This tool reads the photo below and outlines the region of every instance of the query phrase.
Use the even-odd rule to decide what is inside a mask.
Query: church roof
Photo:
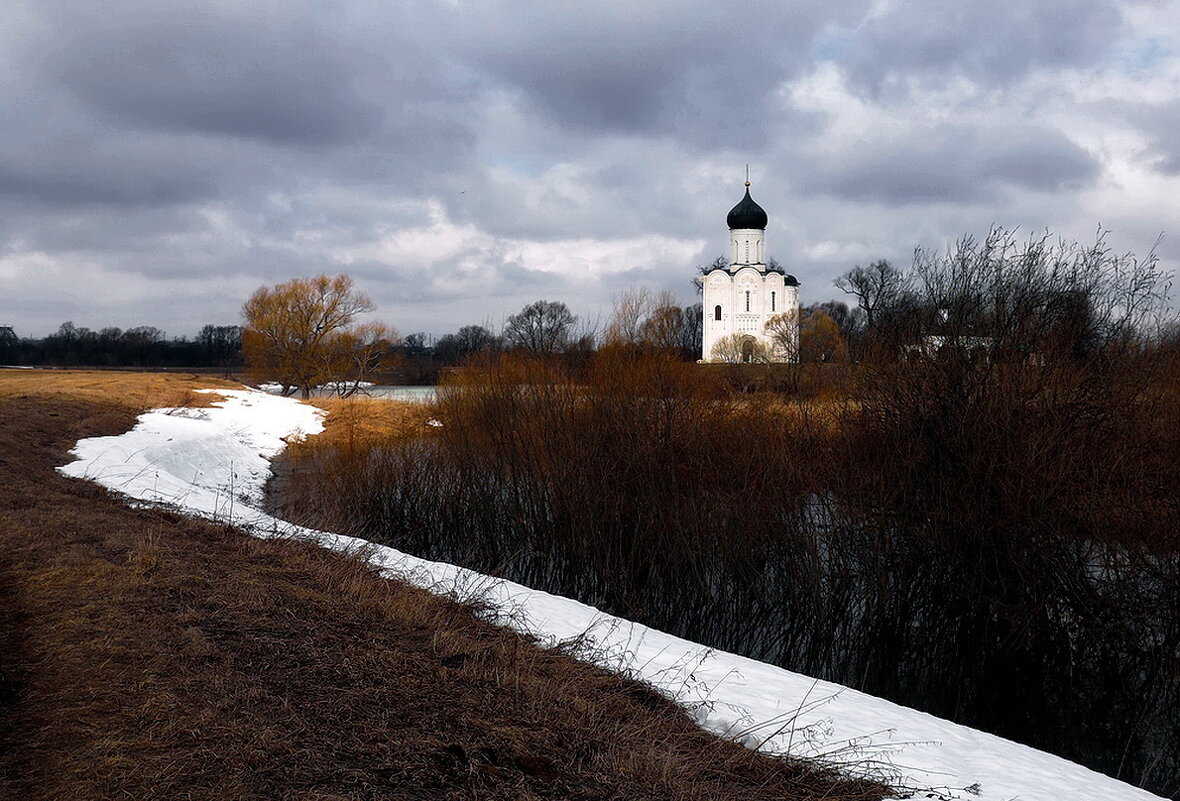
[[[766,273],[777,273],[783,276],[785,285],[799,287],[800,283],[795,276],[787,273],[784,268],[772,259],[766,268]]]
[[[747,180],[745,196],[729,213],[727,217],[727,224],[730,229],[763,229],[767,228],[768,218],[766,212],[751,198],[749,190],[749,183]]]

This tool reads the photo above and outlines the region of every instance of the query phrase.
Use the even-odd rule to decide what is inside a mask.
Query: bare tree
[[[673,295],[667,290],[657,293],[641,287],[629,289],[615,296],[611,321],[607,327],[605,338],[607,344],[654,347],[670,349],[679,347],[681,328],[683,324],[682,313]]]
[[[456,333],[456,340],[461,352],[465,355],[496,349],[500,346],[499,338],[484,326],[478,325],[467,325],[460,328]]]
[[[544,300],[538,300],[507,319],[504,330],[504,340],[509,347],[522,349],[535,354],[550,354],[562,352],[570,343],[570,338],[577,319],[564,303]]]
[[[638,344],[641,339],[641,330],[646,319],[651,312],[653,304],[653,294],[645,287],[632,287],[612,297],[612,316],[606,330],[605,339],[607,344]]]
[[[763,343],[751,336],[737,333],[723,337],[714,343],[710,356],[712,361],[732,364],[747,363],[767,364],[771,361],[769,351]]]
[[[704,323],[702,303],[696,303],[681,309],[682,324],[680,330],[680,338],[679,345],[683,358],[690,361],[699,359],[702,353]]]
[[[165,332],[153,326],[136,326],[123,332],[121,342],[128,357],[136,364],[145,365],[150,362],[152,351],[165,341]]]
[[[341,397],[350,397],[358,392],[362,384],[388,361],[397,338],[397,332],[384,324],[369,322],[340,332],[332,341],[329,356],[332,361],[331,371],[335,393]]]
[[[705,276],[717,269],[728,269],[729,265],[728,259],[724,256],[718,256],[706,266],[697,265],[697,274],[693,279],[693,284],[698,294],[703,293],[703,281]]]
[[[839,326],[833,318],[820,309],[813,309],[803,314],[799,329],[799,346],[800,360],[806,362],[828,363],[845,361],[848,355],[846,343]]]
[[[198,333],[197,340],[210,361],[228,372],[239,359],[242,345],[242,327],[237,325],[223,326],[207,324]]]
[[[895,306],[908,289],[909,280],[906,274],[894,267],[885,259],[872,262],[868,267],[855,267],[835,280],[835,285],[845,293],[853,295],[857,300],[858,306],[865,312],[867,328],[874,329],[883,308]]]
[[[0,326],[0,362],[7,363],[13,361],[20,341],[12,327],[8,326]]]
[[[798,311],[789,311],[774,315],[765,322],[764,330],[771,343],[771,349],[781,357],[793,362],[799,360],[800,334],[800,317]]]
[[[499,349],[501,345],[500,338],[481,325],[468,325],[461,327],[456,333],[443,335],[437,342],[434,349],[434,356],[442,364],[452,365],[459,363],[477,353]]]
[[[683,338],[682,331],[684,324],[684,319],[682,309],[673,303],[665,303],[654,308],[643,323],[640,334],[642,343],[648,347],[664,350],[678,350]],[[671,300],[670,295],[666,300]]]
[[[243,351],[250,369],[261,377],[279,382],[285,395],[299,390],[306,399],[312,388],[338,377],[335,373],[340,367],[339,353],[342,335],[347,334],[356,316],[375,308],[367,296],[354,290],[351,277],[343,274],[333,277],[297,278],[285,283],[258,289],[242,308],[247,325],[243,333]]]

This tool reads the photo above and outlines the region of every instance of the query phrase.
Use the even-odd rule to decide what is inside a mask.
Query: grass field
[[[0,797],[18,799],[349,799],[880,798],[882,788],[843,780],[814,766],[770,759],[701,732],[681,709],[639,684],[608,674],[480,620],[470,609],[376,575],[362,563],[298,542],[259,539],[156,509],[134,509],[89,482],[64,478],[53,471],[79,437],[121,433],[145,406],[200,404],[192,389],[231,384],[193,375],[0,370],[0,749]],[[337,410],[337,433],[420,422],[403,410],[379,424],[361,401]]]
[[[241,388],[240,384],[208,376],[177,373],[141,373],[117,371],[0,369],[0,401],[39,399],[47,401],[83,401],[132,412],[164,406],[193,406],[210,403],[210,396],[193,392],[202,388]]]

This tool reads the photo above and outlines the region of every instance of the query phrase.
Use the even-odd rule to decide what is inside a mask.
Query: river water
[[[436,399],[437,387],[433,386],[406,386],[376,385],[374,386],[362,386],[355,395],[359,397],[367,397],[417,403],[429,403]],[[331,397],[336,394],[335,390],[327,387],[322,387],[311,390],[311,397]],[[261,390],[277,394],[281,388],[276,384],[264,384],[257,387]]]

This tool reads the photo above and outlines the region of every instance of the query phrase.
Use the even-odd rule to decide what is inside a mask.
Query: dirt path
[[[532,645],[527,639],[479,621],[468,609],[407,586],[377,578],[362,564],[302,543],[263,540],[158,510],[132,509],[93,484],[55,474],[76,438],[125,431],[135,418],[131,405],[109,400],[122,377],[76,389],[0,374],[0,799],[362,799],[879,798],[876,788],[837,782],[808,768],[767,759],[700,732],[678,708],[642,687]],[[144,398],[159,399],[159,388],[144,391]],[[183,396],[185,384],[164,384]]]

